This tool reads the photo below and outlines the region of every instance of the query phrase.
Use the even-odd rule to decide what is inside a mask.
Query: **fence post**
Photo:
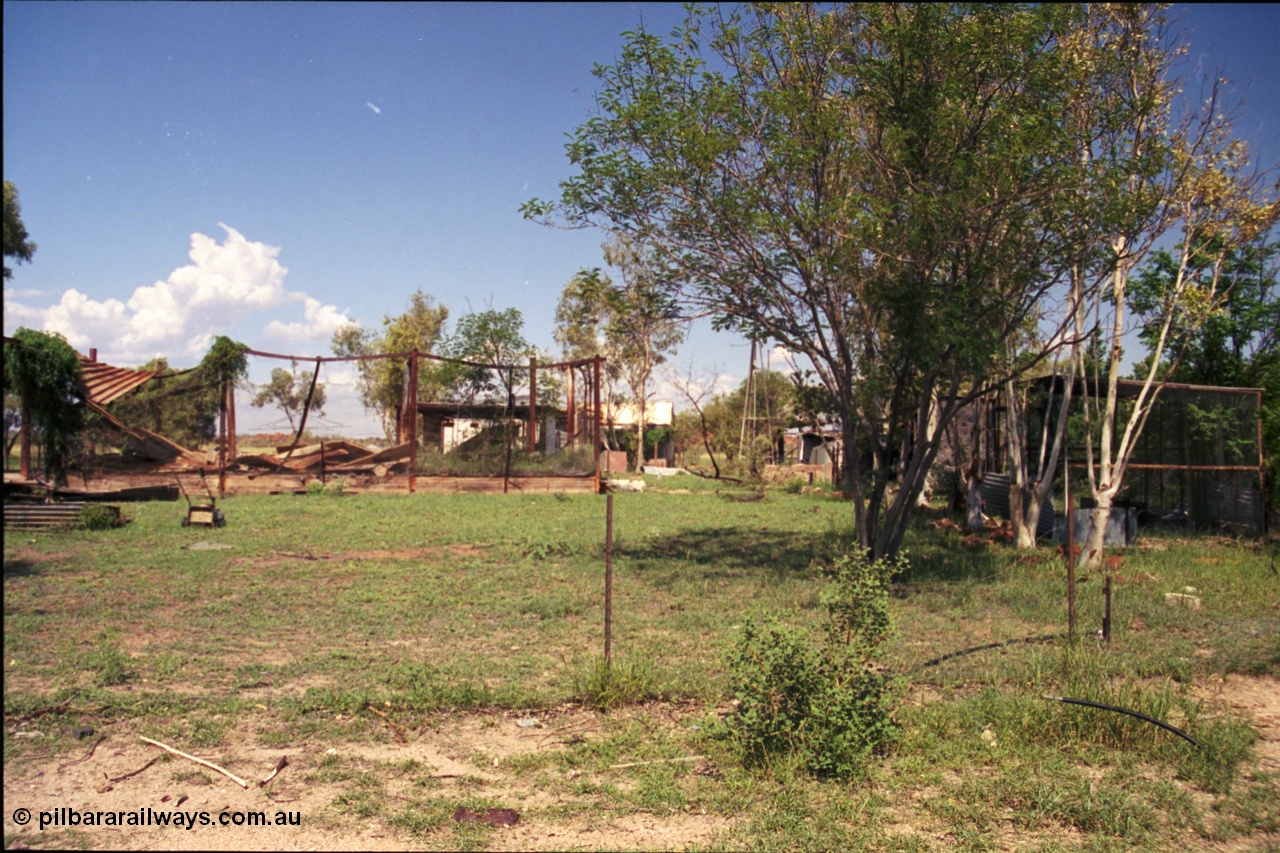
[[[223,375],[221,386],[221,398],[219,408],[218,472],[218,492],[220,498],[225,496],[225,487],[227,452],[227,417],[228,409],[227,405],[228,385],[227,377]]]
[[[1075,532],[1073,499],[1070,488],[1069,475],[1069,468],[1064,465],[1065,476],[1065,495],[1067,530],[1067,540],[1065,549],[1067,568],[1067,578],[1068,634],[1070,640],[1074,640],[1076,627],[1075,590]]]
[[[527,441],[528,451],[530,455],[536,452],[537,440],[537,421],[536,417],[537,397],[537,360],[535,356],[530,356],[529,363],[530,382]]]
[[[595,486],[598,494],[601,487],[602,416],[601,405],[601,371],[602,357],[597,356],[593,359],[592,382],[593,409],[592,413],[595,474]]]
[[[411,351],[409,367],[409,385],[406,406],[408,413],[406,426],[408,435],[407,439],[409,447],[408,493],[415,493],[416,479],[417,423],[418,419],[417,400],[419,365],[419,351],[415,348]]]
[[[613,530],[613,496],[610,492],[606,497],[606,536],[605,559],[605,606],[604,629],[604,657],[606,668],[611,665],[612,594],[612,552]]]
[[[566,447],[572,448],[576,446],[576,424],[577,414],[575,380],[576,366],[570,366],[567,370],[567,403],[566,422],[567,428]]]
[[[1104,589],[1104,614],[1102,626],[1103,636],[1104,643],[1109,643],[1111,638],[1111,606],[1112,584],[1112,576],[1108,574],[1105,578]]]

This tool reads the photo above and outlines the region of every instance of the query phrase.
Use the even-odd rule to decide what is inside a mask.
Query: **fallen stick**
[[[395,722],[391,720],[389,716],[370,705],[365,705],[366,709],[383,719],[391,729],[401,743],[407,744],[407,738],[404,732]]]
[[[610,765],[609,769],[621,769],[640,766],[668,763],[678,763],[705,759],[706,756],[699,755],[685,757],[626,763]]]
[[[82,763],[92,757],[98,745],[105,739],[106,735],[99,735],[98,739],[94,742],[86,755],[79,759],[63,763],[59,765],[59,769],[63,769],[67,767]]]
[[[160,748],[166,751],[210,768],[226,776],[238,784],[245,789],[250,789],[249,783],[226,770],[213,763],[179,751],[167,745],[142,736],[140,740]]]
[[[107,779],[108,782],[120,782],[137,775],[141,773],[153,765],[160,760],[162,756],[157,756],[148,762],[142,767],[135,771],[116,777],[107,777],[105,773],[103,774]]]
[[[263,787],[278,775],[281,770],[288,765],[288,761],[287,756],[283,756],[277,763],[271,774],[259,782],[259,787]]]

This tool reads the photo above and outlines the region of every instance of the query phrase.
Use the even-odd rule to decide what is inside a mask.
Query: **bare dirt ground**
[[[165,757],[131,778],[121,779],[163,753],[141,741],[128,724],[104,726],[70,754],[52,760],[6,762],[4,769],[4,828],[9,849],[63,847],[200,850],[398,850],[437,846],[453,837],[446,828],[418,837],[389,825],[384,816],[400,812],[414,791],[450,801],[466,798],[502,803],[522,816],[515,825],[494,830],[483,842],[488,849],[506,851],[622,849],[678,850],[711,843],[734,819],[714,814],[615,813],[593,801],[546,792],[535,779],[519,771],[522,757],[563,749],[571,740],[601,737],[604,726],[618,723],[617,712],[606,719],[583,709],[568,708],[544,714],[540,728],[521,728],[514,714],[473,714],[442,717],[404,743],[297,743],[278,748],[234,746],[197,754],[250,781],[248,791],[218,773],[178,757]],[[1259,734],[1254,770],[1280,772],[1280,681],[1233,675],[1197,685],[1198,695],[1249,717]],[[38,827],[39,814],[62,807],[85,811],[210,813],[214,826],[176,827]],[[387,803],[382,814],[364,820],[334,806],[336,800],[359,786],[359,775],[370,771],[387,781],[377,795]],[[250,812],[301,814],[301,826],[217,826],[219,813]],[[9,737],[47,735],[35,720],[11,728]],[[269,785],[257,785],[285,755],[289,764]],[[252,732],[231,730],[225,743],[255,743]],[[25,827],[14,822],[15,809],[29,808],[34,818]],[[593,780],[625,786],[626,774],[614,773],[615,778]],[[104,736],[90,758],[77,762],[99,736]],[[910,816],[903,814],[904,826],[909,832]],[[1069,846],[1080,839],[1058,838]],[[653,708],[631,714],[652,715]]]
[[[1260,738],[1255,746],[1256,765],[1258,770],[1269,773],[1280,773],[1280,681],[1268,678],[1256,678],[1237,675],[1228,675],[1223,678],[1200,683],[1195,693],[1203,699],[1224,704],[1250,719]]]
[[[381,815],[364,821],[334,806],[335,799],[358,787],[360,773],[374,770],[388,782],[378,795],[387,801],[386,814],[401,811],[410,789],[430,783],[432,795],[452,801],[471,798],[502,803],[522,816],[517,825],[495,829],[483,843],[490,850],[678,850],[707,843],[730,822],[718,815],[612,813],[589,801],[576,802],[544,791],[508,764],[521,756],[563,749],[566,739],[598,737],[602,720],[593,712],[569,709],[538,728],[520,728],[514,715],[463,715],[445,719],[403,744],[303,743],[272,749],[249,746],[192,752],[251,782],[247,791],[227,777],[179,757],[163,758],[133,777],[121,779],[164,753],[142,742],[127,726],[104,726],[69,755],[42,761],[6,762],[4,769],[4,829],[9,849],[78,847],[144,850],[405,850],[448,844],[447,828],[434,843],[388,826]],[[214,824],[187,829],[170,826],[38,828],[39,814],[63,807],[89,812],[209,813]],[[277,812],[299,812],[302,826],[220,826],[218,814],[253,811],[274,819]],[[283,755],[289,763],[266,787],[255,784],[269,774]],[[253,743],[252,732],[231,730],[226,743]],[[15,729],[10,736],[33,735],[41,730],[38,719]],[[26,826],[15,823],[15,810],[29,808],[33,819]],[[99,735],[106,735],[89,759],[70,764],[86,754]],[[338,768],[349,777],[336,782],[326,768]],[[418,761],[411,771],[399,773],[390,768]],[[625,775],[617,772],[611,782],[625,785]]]

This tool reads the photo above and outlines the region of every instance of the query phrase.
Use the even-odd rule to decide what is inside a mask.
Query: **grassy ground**
[[[1225,676],[1244,676],[1274,686],[1280,671],[1280,588],[1269,552],[1243,541],[1152,539],[1124,554],[1114,598],[1115,641],[1107,648],[1091,638],[1012,645],[921,665],[965,647],[1065,631],[1065,574],[1054,552],[964,547],[958,535],[916,527],[908,541],[913,567],[895,586],[896,641],[886,667],[902,674],[897,740],[856,783],[815,781],[783,763],[763,771],[743,771],[732,742],[713,735],[730,701],[723,653],[747,617],[772,610],[801,626],[818,625],[824,566],[848,544],[849,505],[814,495],[736,490],[683,476],[650,481],[663,492],[614,496],[614,679],[600,680],[605,499],[594,497],[312,495],[228,498],[226,529],[181,529],[182,504],[130,505],[131,524],[112,532],[9,533],[4,548],[5,791],[26,767],[84,752],[64,728],[85,723],[215,754],[247,742],[258,751],[313,746],[298,776],[325,793],[322,820],[338,834],[374,824],[399,843],[443,848],[511,846],[515,836],[450,821],[454,809],[520,804],[525,825],[554,827],[644,817],[702,828],[668,842],[602,837],[598,846],[698,846],[714,849],[1166,849],[1220,844],[1274,846],[1280,830],[1280,777],[1253,757],[1256,729],[1209,688]],[[1169,721],[1203,742],[1201,749],[1131,718],[1043,700],[1047,693],[1114,703]],[[522,716],[537,717],[555,748],[499,749],[502,734]],[[431,760],[379,754],[379,745],[435,743],[452,726],[458,747]],[[1077,585],[1082,635],[1102,621],[1101,577]],[[6,822],[6,843],[94,843],[91,837],[20,835]],[[1163,593],[1196,587],[1203,609],[1167,607]],[[34,722],[51,736],[18,739],[18,725]],[[438,773],[445,761],[461,762],[467,772]],[[612,764],[658,761],[616,771]]]

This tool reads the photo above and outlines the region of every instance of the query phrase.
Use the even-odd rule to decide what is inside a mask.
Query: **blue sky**
[[[640,23],[663,34],[684,17],[680,6],[668,4],[61,3],[5,2],[3,43],[4,177],[19,187],[24,221],[39,251],[6,282],[4,326],[57,329],[83,351],[96,346],[103,361],[129,366],[163,353],[178,367],[196,362],[213,334],[227,334],[262,350],[326,356],[333,328],[345,318],[369,327],[402,310],[417,287],[449,306],[453,317],[488,307],[521,309],[528,339],[550,350],[554,306],[564,283],[582,266],[601,266],[600,233],[557,231],[523,220],[517,208],[530,197],[553,198],[570,168],[564,154],[565,135],[589,116],[595,85],[591,65],[614,60],[624,31]],[[1192,35],[1191,62],[1224,69],[1248,100],[1236,124],[1269,164],[1280,158],[1280,4],[1178,6]],[[676,359],[720,372],[722,383],[743,378],[748,350],[739,341],[701,328]],[[350,371],[333,365],[322,378],[330,382],[329,430],[355,435],[378,432],[350,399]],[[241,428],[269,427],[277,417],[242,406]],[[255,366],[258,379],[274,365]]]

